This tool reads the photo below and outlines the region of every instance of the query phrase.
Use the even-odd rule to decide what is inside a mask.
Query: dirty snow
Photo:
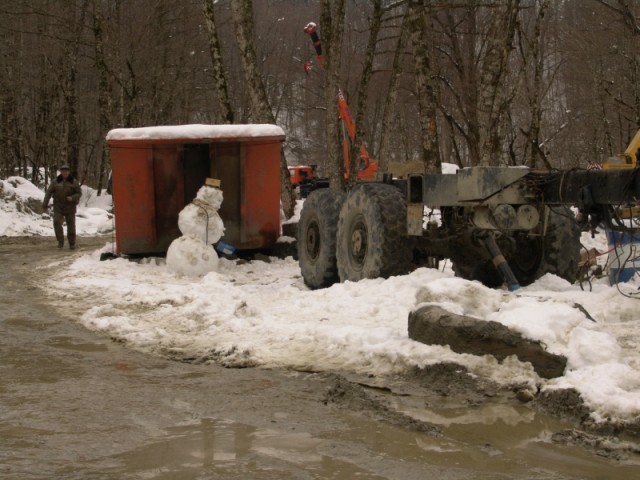
[[[517,292],[489,289],[478,283],[455,278],[448,267],[441,271],[423,268],[405,276],[333,285],[327,289],[311,291],[305,287],[295,260],[272,258],[270,263],[258,261],[240,265],[221,258],[217,270],[194,281],[171,273],[160,258],[137,263],[122,259],[100,263],[98,251],[78,258],[67,270],[58,270],[51,283],[63,301],[82,302],[87,310],[80,320],[89,328],[123,340],[136,348],[183,358],[218,361],[233,366],[255,365],[308,370],[343,370],[376,375],[400,373],[412,367],[450,361],[465,365],[475,374],[490,378],[504,385],[525,385],[532,389],[577,388],[597,420],[611,418],[629,421],[640,416],[640,371],[638,298],[627,298],[603,279],[595,282],[590,292],[550,274]],[[410,310],[425,303],[436,304],[455,312],[501,322],[526,336],[546,343],[551,351],[568,356],[568,370],[562,378],[548,381],[537,377],[531,366],[511,357],[501,364],[490,356],[457,355],[447,347],[423,345],[407,338],[407,321]],[[619,288],[630,295],[637,293],[640,283],[635,280]],[[597,321],[591,322],[584,311]]]
[[[308,370],[337,370],[383,375],[444,361],[459,362],[473,373],[507,385],[525,385],[532,389],[576,388],[593,412],[594,420],[634,421],[640,417],[640,350],[639,279],[611,287],[605,277],[579,287],[549,274],[532,285],[515,292],[488,289],[480,284],[455,278],[447,264],[442,270],[418,269],[409,275],[334,285],[326,289],[313,291],[306,289],[297,264],[292,258],[237,264],[221,257],[216,271],[195,279],[172,274],[163,259],[147,259],[137,263],[122,258],[101,262],[97,251],[76,257],[65,269],[57,268],[48,283],[63,304],[71,300],[85,312],[79,320],[88,327],[128,343],[131,347],[181,358],[205,361],[214,360],[228,365],[278,367]],[[540,379],[529,365],[510,357],[500,364],[490,356],[457,355],[447,347],[429,346],[410,340],[407,335],[408,312],[425,303],[436,304],[454,312],[503,323],[531,338],[543,341],[551,351],[568,356],[568,368],[563,377],[551,380]],[[39,216],[32,214],[4,219],[4,230],[43,234]],[[605,252],[608,247],[603,234],[591,238],[585,233],[582,244]],[[2,215],[16,204],[5,195],[0,203]],[[10,188],[27,191],[29,185]],[[104,251],[112,249],[106,240]]]

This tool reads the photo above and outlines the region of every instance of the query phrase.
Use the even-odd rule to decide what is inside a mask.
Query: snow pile
[[[431,283],[416,293],[418,302],[436,304],[455,313],[473,316],[480,319],[497,321],[520,333],[526,338],[541,341],[548,351],[568,357],[567,369],[563,377],[546,382],[536,379],[545,389],[574,388],[580,392],[585,403],[595,411],[594,418],[600,421],[612,416],[626,419],[640,416],[640,354],[635,346],[640,339],[640,326],[636,312],[640,297],[625,297],[603,280],[595,284],[592,292],[587,292],[549,273],[533,284],[513,293],[489,289],[475,282],[471,283],[454,278]],[[619,286],[623,290],[636,293],[640,282],[636,281]]]
[[[211,245],[219,240],[224,232],[224,226],[218,212],[223,200],[222,190],[208,186],[202,186],[198,192],[195,199],[180,212],[178,220],[178,225],[183,236],[172,242],[167,252],[167,267],[174,273],[191,277],[196,277],[204,275],[215,270],[218,265],[218,257]]]
[[[85,326],[122,340],[136,348],[178,358],[209,360],[232,366],[254,365],[309,370],[339,370],[376,375],[394,374],[441,362],[458,362],[473,373],[506,385],[527,385],[532,389],[576,388],[596,419],[631,421],[640,417],[640,327],[637,298],[624,297],[604,279],[594,281],[591,293],[550,274],[516,292],[489,289],[476,282],[455,278],[449,268],[442,271],[422,268],[404,276],[333,285],[326,289],[311,291],[305,287],[297,262],[290,258],[239,264],[220,258],[218,269],[197,280],[176,276],[162,262],[132,263],[122,259],[100,263],[99,252],[76,259],[70,267],[56,270],[50,284],[62,303],[73,297],[86,311],[81,320]],[[407,338],[408,313],[422,303],[436,304],[454,312],[500,322],[548,345],[551,351],[568,356],[568,368],[563,377],[547,381],[538,377],[531,366],[511,357],[500,363],[492,357],[454,354],[448,347],[425,345]],[[638,280],[620,286],[621,290],[632,297],[640,285]]]
[[[81,188],[82,194],[78,207],[83,208],[97,208],[111,213],[113,209],[113,202],[112,195],[106,194],[105,189],[98,197],[97,190],[82,184]]]
[[[43,215],[41,205],[44,198],[44,192],[23,177],[14,176],[0,181],[0,236],[14,236],[31,235],[50,236],[54,235],[51,217],[47,214]],[[78,235],[91,235],[107,233],[113,230],[112,216],[110,212],[112,207],[112,199],[110,195],[97,196],[96,191],[83,185],[81,199],[76,216],[76,227]]]
[[[456,174],[459,169],[458,165],[450,163],[444,162],[441,165],[441,172],[444,174]]]

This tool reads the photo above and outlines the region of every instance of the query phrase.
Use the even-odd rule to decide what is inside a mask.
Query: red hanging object
[[[310,74],[308,73],[312,70],[313,66],[311,61],[306,61],[308,62],[304,62],[303,67],[306,74]]]

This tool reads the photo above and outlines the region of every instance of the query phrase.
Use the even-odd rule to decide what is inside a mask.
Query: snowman
[[[168,269],[176,274],[193,277],[199,277],[216,270],[218,265],[218,256],[212,245],[220,239],[224,232],[224,225],[218,211],[223,200],[223,193],[219,188],[206,184],[199,189],[195,199],[180,212],[178,220],[178,227],[183,235],[171,243],[167,252],[166,261]]]

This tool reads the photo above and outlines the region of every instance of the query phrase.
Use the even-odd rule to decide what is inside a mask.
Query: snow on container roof
[[[219,125],[192,124],[188,125],[176,125],[130,128],[119,128],[110,130],[106,137],[106,141],[165,140],[179,140],[252,139],[263,139],[267,138],[280,140],[284,139],[285,134],[282,128],[276,125],[268,124],[227,124]]]

